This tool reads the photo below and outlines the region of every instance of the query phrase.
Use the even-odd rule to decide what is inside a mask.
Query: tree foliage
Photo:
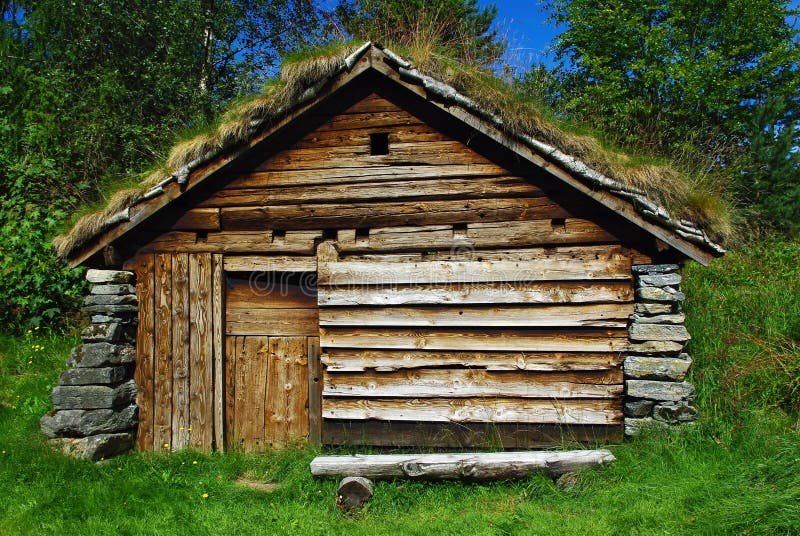
[[[497,7],[493,4],[479,8],[477,0],[340,0],[336,12],[344,28],[350,35],[387,44],[398,44],[417,52],[434,47],[445,49],[449,56],[484,65],[494,63],[502,54],[505,44],[491,26],[497,14]]]
[[[790,21],[799,15],[786,0],[613,0],[553,0],[547,3],[553,21],[566,28],[553,43],[561,64],[551,78],[532,71],[524,80],[532,92],[564,113],[611,136],[612,140],[648,152],[668,155],[701,172],[713,171],[726,177],[739,192],[741,203],[752,204],[782,220],[797,211],[797,157],[790,149],[798,146],[795,126],[800,108],[800,51],[798,31]]]
[[[153,2],[141,0],[94,0],[67,2],[53,0],[3,1],[0,28],[0,243],[5,244],[0,255],[0,321],[19,328],[47,314],[54,317],[80,283],[78,272],[64,270],[53,258],[48,240],[76,208],[103,197],[104,191],[127,180],[134,182],[146,166],[161,159],[180,131],[205,124],[233,97],[256,90],[264,76],[273,73],[282,54],[323,37],[319,15],[311,0],[177,0]]]

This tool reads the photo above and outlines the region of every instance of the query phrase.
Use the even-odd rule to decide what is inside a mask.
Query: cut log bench
[[[485,453],[457,453],[330,456],[318,456],[310,464],[311,474],[316,477],[362,477],[374,480],[404,479],[425,480],[452,480],[485,481],[523,478],[537,472],[542,472],[553,478],[588,467],[601,466],[616,460],[611,452],[604,449],[594,450],[505,452]]]

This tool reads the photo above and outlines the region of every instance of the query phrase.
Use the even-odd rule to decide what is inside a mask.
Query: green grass
[[[686,270],[687,310],[694,339],[691,344],[702,419],[698,424],[667,436],[656,433],[611,448],[619,460],[607,468],[582,472],[573,488],[561,489],[544,476],[486,485],[451,483],[377,482],[373,501],[356,516],[343,516],[332,506],[337,481],[311,479],[307,464],[316,453],[309,450],[289,450],[260,456],[239,454],[209,455],[187,452],[169,455],[131,454],[98,464],[66,458],[49,450],[38,430],[38,418],[49,409],[49,391],[78,337],[37,331],[20,338],[0,338],[0,534],[480,534],[800,534],[800,444],[792,373],[800,358],[789,342],[800,340],[800,290],[797,275],[800,245],[773,242],[730,255],[706,270],[693,265]],[[267,494],[234,484],[239,476],[281,484],[281,489]]]

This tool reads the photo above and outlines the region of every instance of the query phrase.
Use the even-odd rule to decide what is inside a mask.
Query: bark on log
[[[488,453],[367,455],[339,456],[321,456],[314,459],[310,465],[312,476],[319,477],[359,476],[375,480],[406,478],[420,480],[464,480],[477,481],[500,480],[526,477],[535,472],[542,471],[554,478],[566,473],[576,471],[584,467],[599,466],[616,460],[609,450],[596,450],[507,452]]]

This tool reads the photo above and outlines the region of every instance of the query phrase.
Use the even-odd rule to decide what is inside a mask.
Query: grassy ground
[[[427,534],[800,534],[800,430],[796,414],[800,391],[800,276],[800,245],[776,242],[754,247],[716,262],[710,270],[692,266],[685,273],[692,346],[702,419],[697,425],[666,437],[657,433],[611,448],[619,460],[610,467],[581,473],[574,485],[564,490],[540,475],[524,481],[478,485],[455,483],[431,484],[404,482],[376,483],[374,500],[357,516],[343,516],[332,507],[336,481],[314,481],[307,470],[314,451],[290,450],[257,457],[239,454],[205,456],[191,452],[169,455],[130,454],[99,464],[69,459],[49,451],[38,431],[38,417],[49,409],[49,392],[76,338],[37,330],[23,337],[0,337],[0,534]],[[234,484],[239,477],[281,484],[279,490],[267,493]]]

